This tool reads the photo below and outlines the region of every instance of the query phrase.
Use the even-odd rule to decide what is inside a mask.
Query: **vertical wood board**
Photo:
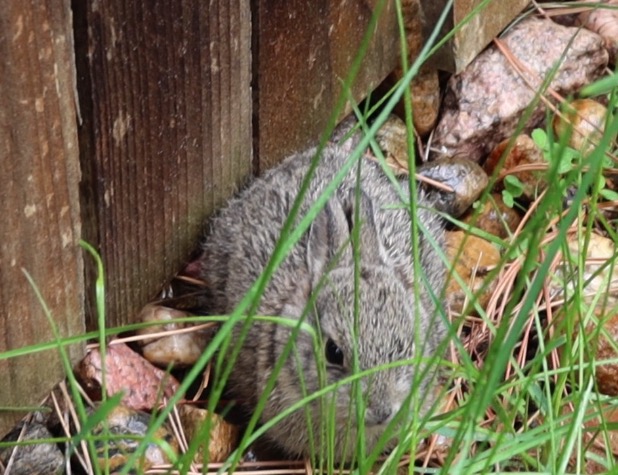
[[[68,0],[33,1],[3,2],[0,14],[0,161],[3,177],[0,192],[2,215],[0,222],[0,352],[54,340],[50,324],[41,305],[22,271],[30,273],[48,307],[62,337],[83,333],[83,260],[79,246],[80,228],[78,185],[80,179],[77,140],[71,16]],[[0,360],[0,406],[24,407],[37,405],[64,373],[56,349],[15,358]],[[22,413],[0,412],[0,433],[5,433]],[[81,345],[67,348],[73,359],[81,355]]]
[[[531,0],[492,0],[477,14],[465,23],[455,39],[454,44],[455,67],[457,71],[461,70],[473,60],[515,17],[529,4]],[[454,18],[455,24],[462,22],[468,14],[481,4],[482,0],[459,0],[455,3]]]
[[[200,235],[205,217],[226,199],[250,173],[252,168],[251,87],[251,28],[249,0],[222,0],[207,2],[196,0],[175,0],[143,1],[108,0],[97,2],[75,2],[78,40],[88,45],[87,51],[78,51],[79,91],[86,120],[81,130],[82,160],[85,175],[84,208],[87,214],[84,235],[100,249],[107,271],[108,326],[131,322],[141,306],[155,297],[156,293],[179,268]]]
[[[311,2],[304,0],[256,0],[256,35],[258,44],[257,73],[257,87],[259,170],[269,168],[286,156],[314,143],[324,131],[342,90],[341,84],[346,79],[369,25],[373,13],[379,4],[384,4],[376,27],[370,32],[371,40],[352,88],[354,99],[360,101],[378,85],[395,67],[400,56],[399,36],[394,2],[390,0],[352,0],[345,2],[318,0]]]
[[[430,64],[434,67],[457,73],[464,69],[530,2],[530,0],[454,0],[452,9],[441,32],[443,36],[457,25],[463,24],[455,34],[430,60]],[[448,5],[448,0],[422,1],[424,25],[423,29],[425,39],[429,38],[438,21],[443,10]]]

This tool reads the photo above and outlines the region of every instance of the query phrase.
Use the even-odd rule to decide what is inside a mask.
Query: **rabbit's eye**
[[[354,226],[353,225],[353,210],[350,206],[344,210],[345,216],[347,222],[348,228],[349,233],[351,234]]]
[[[333,340],[329,338],[326,343],[325,351],[325,355],[328,362],[334,365],[342,366],[343,364],[344,356],[342,350],[335,344]]]

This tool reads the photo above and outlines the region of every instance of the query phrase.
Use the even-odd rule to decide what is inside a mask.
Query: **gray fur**
[[[445,333],[445,326],[422,281],[418,283],[418,300],[415,296],[410,214],[405,208],[391,209],[401,200],[378,163],[362,158],[360,191],[361,217],[361,266],[358,356],[361,370],[410,357],[433,356]],[[348,221],[354,212],[357,170],[355,166],[306,233],[274,274],[261,299],[257,314],[300,318],[313,290],[324,279],[325,284],[317,297],[314,311],[308,313],[306,322],[321,330],[323,342],[331,338],[344,353],[344,368],[327,364],[326,381],[332,383],[352,374],[354,310],[354,269]],[[316,150],[312,149],[290,157],[255,181],[227,205],[211,222],[210,232],[203,245],[200,271],[210,290],[207,304],[210,314],[230,314],[262,272],[273,251],[282,225],[288,214]],[[253,323],[228,382],[230,390],[249,412],[253,409],[279,356],[290,337],[290,328],[282,325]],[[407,365],[379,372],[361,384],[368,404],[365,417],[366,451],[371,450],[386,426],[409,395],[416,367]],[[303,397],[299,375],[301,370],[308,394],[320,389],[316,359],[310,335],[301,331],[296,341],[297,357],[293,354],[284,364],[261,417],[262,422],[269,420]],[[306,409],[294,413],[269,431],[267,437],[290,455],[309,456],[310,448]],[[348,158],[345,148],[329,144],[324,150],[300,212],[302,217]],[[333,399],[336,405],[335,457],[341,461],[349,460],[356,447],[354,422],[346,444],[346,423],[350,409],[350,384],[340,387]],[[428,238],[419,230],[420,268],[433,290],[440,296],[444,283],[444,267]],[[416,220],[426,228],[438,244],[442,243],[442,224],[436,214],[424,208],[428,203],[421,191]],[[318,400],[310,406],[314,446],[319,451],[324,418]],[[431,373],[416,388],[424,408],[433,402],[430,378],[436,375]],[[342,250],[340,259],[325,278],[324,274],[338,250]],[[422,345],[421,354],[415,347],[416,341]]]

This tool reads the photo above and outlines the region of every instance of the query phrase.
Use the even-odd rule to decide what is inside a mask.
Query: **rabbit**
[[[445,270],[434,246],[443,244],[443,224],[420,189],[415,220],[425,228],[418,232],[418,252],[423,278],[415,284],[411,229],[413,220],[406,206],[401,206],[400,196],[377,162],[362,156],[357,190],[357,166],[349,172],[304,234],[273,274],[260,300],[256,315],[279,316],[295,319],[302,318],[321,335],[321,355],[316,355],[311,335],[303,330],[298,331],[293,349],[279,371],[260,418],[261,423],[268,421],[306,396],[353,373],[354,349],[354,305],[355,287],[352,230],[359,226],[360,265],[357,358],[359,370],[364,370],[401,360],[434,357],[446,334],[440,297],[444,285]],[[230,314],[259,277],[272,254],[284,223],[318,148],[289,156],[278,166],[256,179],[213,218],[201,247],[198,270],[208,289],[204,306],[210,315]],[[322,437],[324,420],[331,414],[335,416],[334,457],[341,462],[352,460],[355,452],[358,428],[363,426],[367,453],[374,448],[384,430],[405,403],[411,405],[409,394],[414,386],[425,410],[434,402],[435,371],[413,384],[419,364],[408,364],[378,371],[363,379],[360,385],[365,402],[364,424],[357,423],[350,383],[342,385],[326,397],[327,404],[335,404],[334,412],[317,399],[304,408],[294,412],[265,433],[266,440],[291,457],[307,457],[327,444]],[[236,343],[241,348],[227,383],[228,390],[247,413],[253,411],[293,331],[290,326],[253,321],[243,342],[237,341],[243,325],[236,325],[228,354]],[[320,152],[319,162],[300,209],[298,222],[349,158],[349,145],[329,142]],[[320,357],[326,369],[322,385],[319,376]],[[405,196],[409,193],[406,180],[400,183]]]

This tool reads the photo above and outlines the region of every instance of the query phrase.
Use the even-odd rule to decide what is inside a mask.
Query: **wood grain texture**
[[[0,223],[0,352],[53,340],[53,333],[42,307],[22,272],[22,268],[31,274],[48,306],[62,337],[83,333],[83,267],[81,250],[78,245],[80,234],[80,219],[78,185],[80,179],[75,106],[72,31],[68,0],[33,1],[3,2],[0,11],[0,156],[0,168],[3,174],[0,189],[2,216]],[[56,349],[23,357],[0,360],[0,406],[20,407],[38,404],[51,388],[64,375]],[[0,433],[6,432],[17,417],[24,414],[0,412]],[[68,348],[74,359],[82,353],[80,345]]]
[[[84,172],[83,207],[85,211],[84,235],[100,249],[107,271],[108,326],[130,322],[139,308],[154,297],[187,257],[201,232],[205,218],[245,180],[252,168],[251,87],[251,31],[249,3],[245,0],[169,0],[149,1],[106,0],[97,2],[74,2],[76,20],[78,84],[85,119],[80,138],[82,164]],[[91,311],[88,327],[95,325]]]
[[[531,0],[491,0],[486,2],[483,8],[470,18],[466,22],[444,46],[438,50],[434,56],[429,59],[429,66],[456,73],[461,71],[529,4]],[[465,20],[484,0],[454,0],[453,7],[441,31],[441,37]],[[448,2],[447,0],[434,0],[421,3],[422,7],[423,29],[424,39],[429,38]]]
[[[466,22],[454,38],[453,51],[453,56],[455,67],[455,71],[459,72],[463,69],[528,5],[531,0],[511,0],[507,2],[503,0],[492,0],[481,11]],[[476,8],[481,4],[482,0],[456,0],[454,7],[454,24],[460,24]]]
[[[305,148],[319,138],[324,129],[341,93],[341,83],[347,76],[367,30],[374,10],[380,0],[353,0],[342,2],[319,0],[308,2],[304,0],[256,0],[255,16],[258,47],[256,83],[258,87],[257,108],[258,124],[259,170],[267,169],[292,152]],[[399,38],[393,1],[385,1],[377,26],[371,33],[371,40],[352,89],[355,100],[360,101],[382,81],[395,67],[400,54]]]

